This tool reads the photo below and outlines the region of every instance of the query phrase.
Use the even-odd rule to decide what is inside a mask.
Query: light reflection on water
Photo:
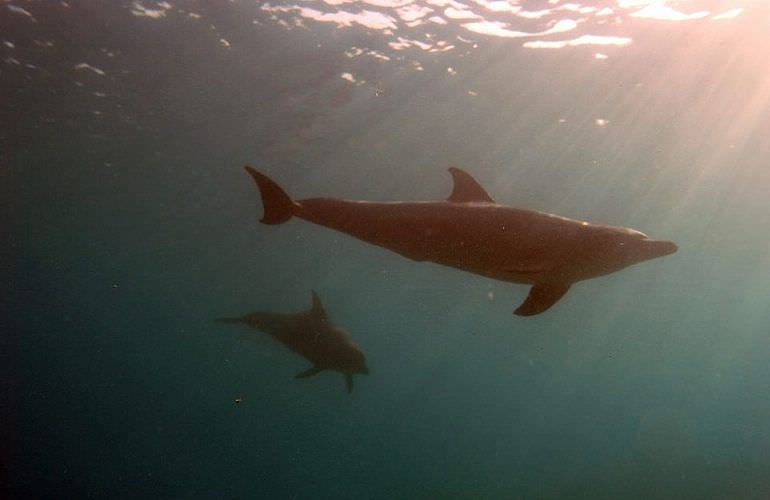
[[[712,98],[689,104],[689,111],[703,108],[706,117],[697,123],[727,123],[714,115],[715,103],[732,110],[746,109],[726,127],[744,131],[755,121],[755,109],[762,109],[769,84],[753,69],[763,64],[758,47],[766,46],[769,36],[761,21],[768,5],[747,0],[579,0],[462,0],[272,0],[265,2],[242,0],[215,7],[195,2],[138,0],[111,12],[126,34],[142,28],[157,35],[166,30],[185,30],[191,52],[212,63],[233,58],[257,71],[281,59],[292,61],[286,71],[276,74],[273,83],[296,75],[297,95],[287,94],[271,122],[287,124],[282,139],[266,132],[260,152],[286,160],[286,149],[296,150],[295,141],[316,141],[317,131],[335,128],[318,117],[345,120],[345,113],[360,104],[394,112],[398,89],[406,82],[428,81],[435,88],[442,84],[462,86],[462,96],[480,101],[481,110],[487,99],[501,99],[504,90],[495,83],[511,79],[504,69],[515,57],[574,57],[576,76],[583,71],[604,79],[636,74],[623,91],[613,90],[610,95],[629,97],[615,112],[642,116],[654,105],[662,111],[680,103],[682,96],[698,92],[704,78],[721,88],[727,83],[748,87],[740,99]],[[80,6],[63,2],[42,3],[23,0],[11,0],[0,6],[13,25],[0,33],[0,62],[4,77],[19,84],[19,95],[49,94],[56,105],[39,106],[36,114],[24,110],[23,117],[38,127],[65,121],[78,129],[113,122],[134,131],[148,130],[159,113],[136,102],[136,85],[145,86],[141,72],[146,52],[126,46],[120,51],[106,38],[97,51],[65,51],[70,35],[54,27],[64,20],[73,26],[84,22]],[[624,123],[603,108],[586,117],[587,123],[608,131]],[[66,96],[79,97],[77,119],[56,113]],[[728,64],[715,63],[714,51],[729,46]],[[638,72],[652,57],[657,61],[646,82]],[[557,126],[571,114],[562,108],[552,122]],[[313,68],[316,76],[310,79],[302,72]],[[660,96],[669,96],[673,103],[664,104]],[[275,42],[268,51],[257,48]],[[48,87],[54,80],[62,89]],[[227,17],[237,11],[237,21]]]
[[[454,0],[427,0],[420,2],[373,0],[358,2],[326,0],[299,4],[266,3],[261,6],[262,10],[270,14],[273,21],[289,29],[307,26],[307,22],[331,23],[341,28],[358,25],[398,39],[398,43],[391,43],[390,47],[397,51],[415,47],[427,51],[436,51],[437,47],[454,47],[455,40],[430,39],[424,40],[410,39],[402,32],[409,28],[454,24],[465,31],[486,37],[515,38],[538,38],[521,44],[528,48],[560,48],[588,45],[626,46],[633,42],[631,37],[618,35],[632,18],[666,21],[690,21],[708,18],[713,21],[736,18],[744,12],[742,7],[710,11],[700,8],[699,2],[684,3],[661,0],[624,0],[597,2],[592,5],[551,0],[536,10],[528,7],[533,2],[470,0],[465,3]],[[565,38],[572,31],[576,36]]]
[[[254,2],[250,1],[233,2],[253,12],[252,24],[255,30],[270,24],[291,31],[298,30],[311,31],[324,25],[339,29],[357,29],[363,32],[362,43],[368,35],[371,46],[354,46],[344,53],[350,58],[375,58],[381,62],[406,61],[413,70],[423,70],[420,54],[451,53],[469,55],[483,44],[503,39],[527,49],[564,49],[583,46],[612,49],[629,47],[645,36],[644,23],[656,21],[661,24],[724,23],[746,16],[747,0],[716,1],[712,0],[601,0],[580,2],[559,0],[363,0],[323,0]],[[124,11],[126,15],[158,22],[171,18],[207,27],[217,34],[216,19],[209,18],[220,9],[204,11],[201,6],[184,2],[136,0]],[[19,23],[36,23],[34,3],[23,0],[5,1],[6,12]],[[22,59],[13,39],[2,37],[3,61],[6,66],[34,69],[42,65]],[[72,61],[72,68],[103,71],[94,61]],[[47,5],[48,10],[75,11],[71,5],[64,1]],[[233,42],[220,35],[215,42],[227,51]],[[593,53],[594,59],[608,59],[609,53]],[[46,40],[35,40],[40,44],[54,44]]]

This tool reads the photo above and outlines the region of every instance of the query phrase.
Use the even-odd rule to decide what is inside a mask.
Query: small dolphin
[[[447,201],[406,202],[375,202],[317,198],[295,201],[274,181],[251,167],[245,166],[261,191],[264,210],[263,224],[281,224],[294,216],[341,232],[372,244],[386,248],[416,261],[429,261],[503,281],[533,285],[528,296],[514,313],[521,316],[532,316],[546,311],[566,293],[573,283],[611,273],[640,262],[674,253],[678,249],[674,242],[653,240],[633,229],[593,224],[556,215],[497,204],[471,175],[457,168],[449,168],[454,181],[453,190]]]
[[[369,374],[364,355],[348,333],[331,323],[317,294],[312,291],[312,308],[306,312],[286,314],[258,312],[235,318],[221,318],[214,321],[224,323],[242,323],[265,332],[292,350],[312,362],[313,366],[295,376],[295,378],[307,378],[327,369],[338,371],[344,375],[348,392],[352,392],[354,374]]]

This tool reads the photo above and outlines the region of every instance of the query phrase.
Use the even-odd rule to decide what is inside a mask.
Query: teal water
[[[501,498],[768,498],[770,494],[770,344],[768,340],[770,243],[770,140],[770,6],[751,0],[454,2],[401,0],[277,2],[49,2],[13,0],[0,3],[0,205],[8,230],[3,252],[2,418],[0,494],[13,498]],[[244,163],[268,172],[294,196],[384,200],[443,200],[452,189],[447,167],[457,165],[474,175],[498,202],[633,228],[680,245],[678,253],[576,285],[553,309],[531,319],[512,316],[528,288],[418,262],[297,219],[280,226],[260,225],[261,205]],[[371,372],[347,395],[339,373],[293,380],[308,363],[256,331],[213,324],[213,318],[257,310],[291,312],[310,308],[310,289],[318,291],[332,320],[349,331],[366,353]]]

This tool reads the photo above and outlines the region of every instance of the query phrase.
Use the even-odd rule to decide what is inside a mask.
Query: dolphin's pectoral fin
[[[515,310],[514,314],[521,316],[530,316],[539,314],[547,310],[561,298],[569,289],[571,285],[569,284],[564,285],[560,284],[535,284],[531,289],[527,298],[524,303]]]
[[[345,374],[344,375],[345,379],[348,393],[352,393],[353,387],[353,378],[352,374],[348,373],[347,373]]]
[[[450,167],[449,171],[453,178],[454,183],[453,190],[447,201],[460,203],[467,202],[485,202],[494,203],[494,201],[480,184],[468,173],[456,167]]]
[[[315,375],[324,370],[324,368],[318,366],[314,366],[300,373],[295,376],[295,379],[306,378]]]

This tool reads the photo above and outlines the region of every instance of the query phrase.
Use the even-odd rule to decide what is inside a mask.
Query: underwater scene
[[[770,2],[755,0],[0,0],[0,207],[6,238],[1,251],[3,324],[0,332],[0,497],[18,499],[249,499],[768,499],[770,490]]]

